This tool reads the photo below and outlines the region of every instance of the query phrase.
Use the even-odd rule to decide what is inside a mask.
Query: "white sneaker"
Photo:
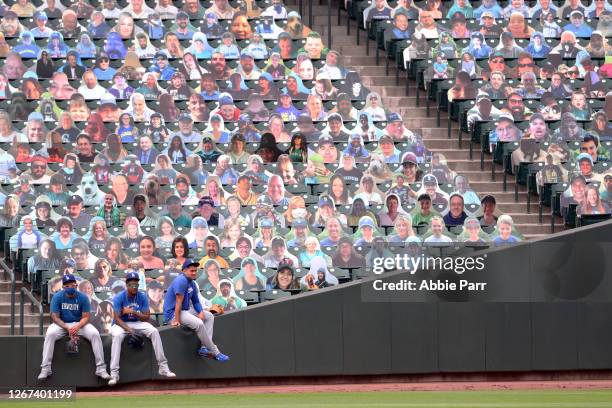
[[[117,376],[111,376],[109,381],[108,384],[109,386],[113,386],[117,384],[119,379],[119,377]]]
[[[176,376],[176,374],[172,372],[171,372],[169,368],[160,368],[158,372],[160,373],[158,374],[167,378],[175,378]]]
[[[52,374],[51,370],[47,369],[42,369],[38,377],[38,380],[41,381],[46,380]]]
[[[96,372],[96,375],[104,380],[107,380],[111,378],[111,377],[105,370],[103,371]]]

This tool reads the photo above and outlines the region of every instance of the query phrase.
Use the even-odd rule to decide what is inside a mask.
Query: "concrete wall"
[[[185,329],[164,327],[159,329],[171,369],[182,379],[381,374],[418,374],[433,373],[612,369],[612,354],[608,351],[612,340],[612,270],[610,238],[612,234],[612,221],[603,224],[561,234],[539,243],[527,243],[520,246],[489,252],[486,273],[508,286],[498,285],[495,293],[470,302],[449,302],[442,299],[402,302],[394,300],[371,302],[363,302],[363,285],[371,285],[371,279],[254,306],[217,318],[215,326],[215,341],[223,352],[231,356],[230,363],[222,364],[196,356],[197,337]],[[39,336],[0,337],[0,344],[4,354],[0,380],[0,386],[40,386],[36,378],[40,369],[43,337]],[[87,341],[83,341],[79,356],[65,354],[63,338],[56,344],[52,376],[45,384],[50,386],[69,385],[92,387],[105,385],[94,374],[93,354]],[[157,378],[157,365],[148,341],[144,350],[134,351],[124,344],[122,353],[121,382],[132,382]],[[110,360],[110,337],[103,336],[106,360]],[[508,274],[520,277],[518,284]],[[573,250],[586,243],[582,251]],[[514,293],[527,290],[527,295]],[[405,273],[391,278],[406,277]]]

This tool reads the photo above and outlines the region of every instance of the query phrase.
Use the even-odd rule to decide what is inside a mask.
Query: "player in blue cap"
[[[182,267],[183,274],[174,279],[167,291],[164,300],[164,317],[165,321],[175,327],[183,325],[195,331],[202,344],[197,353],[201,356],[212,358],[220,362],[225,362],[229,360],[228,356],[220,352],[212,340],[214,320],[213,314],[204,309],[199,299],[199,292],[195,281],[199,264],[188,258],[184,263]],[[191,304],[197,315],[193,315],[190,311]]]
[[[162,376],[169,378],[173,378],[177,376],[169,369],[158,330],[149,322],[150,314],[149,306],[147,296],[145,293],[138,290],[139,284],[139,276],[137,272],[128,272],[126,275],[126,289],[116,295],[113,302],[114,320],[111,332],[112,337],[111,358],[110,369],[111,367],[111,378],[108,385],[112,386],[118,383],[119,377],[119,366],[122,343],[125,337],[129,335],[141,334],[147,337],[151,340],[152,345],[159,368],[158,372]]]
[[[74,275],[67,273],[62,276],[63,290],[55,294],[51,301],[51,318],[53,322],[47,330],[43,347],[42,369],[38,377],[39,380],[46,380],[52,373],[51,364],[56,340],[68,334],[71,338],[81,335],[90,341],[95,358],[96,368],[95,374],[103,379],[108,380],[111,376],[107,373],[102,343],[98,330],[89,322],[90,316],[90,302],[87,296],[77,290],[77,281]]]

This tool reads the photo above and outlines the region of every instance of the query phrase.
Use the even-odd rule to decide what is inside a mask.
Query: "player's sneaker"
[[[52,373],[50,369],[42,369],[38,377],[38,380],[41,381],[46,380]]]
[[[119,377],[117,376],[111,376],[109,381],[108,384],[109,386],[113,386],[117,384],[119,380]]]
[[[230,357],[224,354],[219,352],[218,354],[214,356],[214,359],[219,362],[226,362],[230,360]]]
[[[104,380],[108,380],[112,377],[106,372],[108,371],[104,370],[102,371],[97,371],[96,374],[99,377]]]
[[[199,348],[197,352],[199,356],[206,357],[212,357],[212,354],[210,350],[206,347],[203,346]]]
[[[176,376],[176,374],[170,371],[171,370],[167,367],[160,367],[158,372],[159,374],[160,375],[167,378],[175,378]]]

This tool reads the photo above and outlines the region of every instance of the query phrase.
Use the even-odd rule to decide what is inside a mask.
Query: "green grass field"
[[[85,407],[89,408],[130,407],[138,408],[159,407],[209,407],[220,408],[224,407],[241,408],[272,407],[331,407],[335,408],[368,407],[392,407],[425,408],[431,407],[492,408],[546,408],[550,407],[569,408],[597,408],[612,407],[612,390],[540,390],[536,391],[520,390],[506,391],[414,392],[387,392],[264,394],[216,395],[200,395],[196,394],[113,397],[79,397],[78,392],[76,401],[65,403],[55,402],[49,403],[24,401],[17,403],[4,401],[0,402],[0,406],[15,405],[19,407]]]

